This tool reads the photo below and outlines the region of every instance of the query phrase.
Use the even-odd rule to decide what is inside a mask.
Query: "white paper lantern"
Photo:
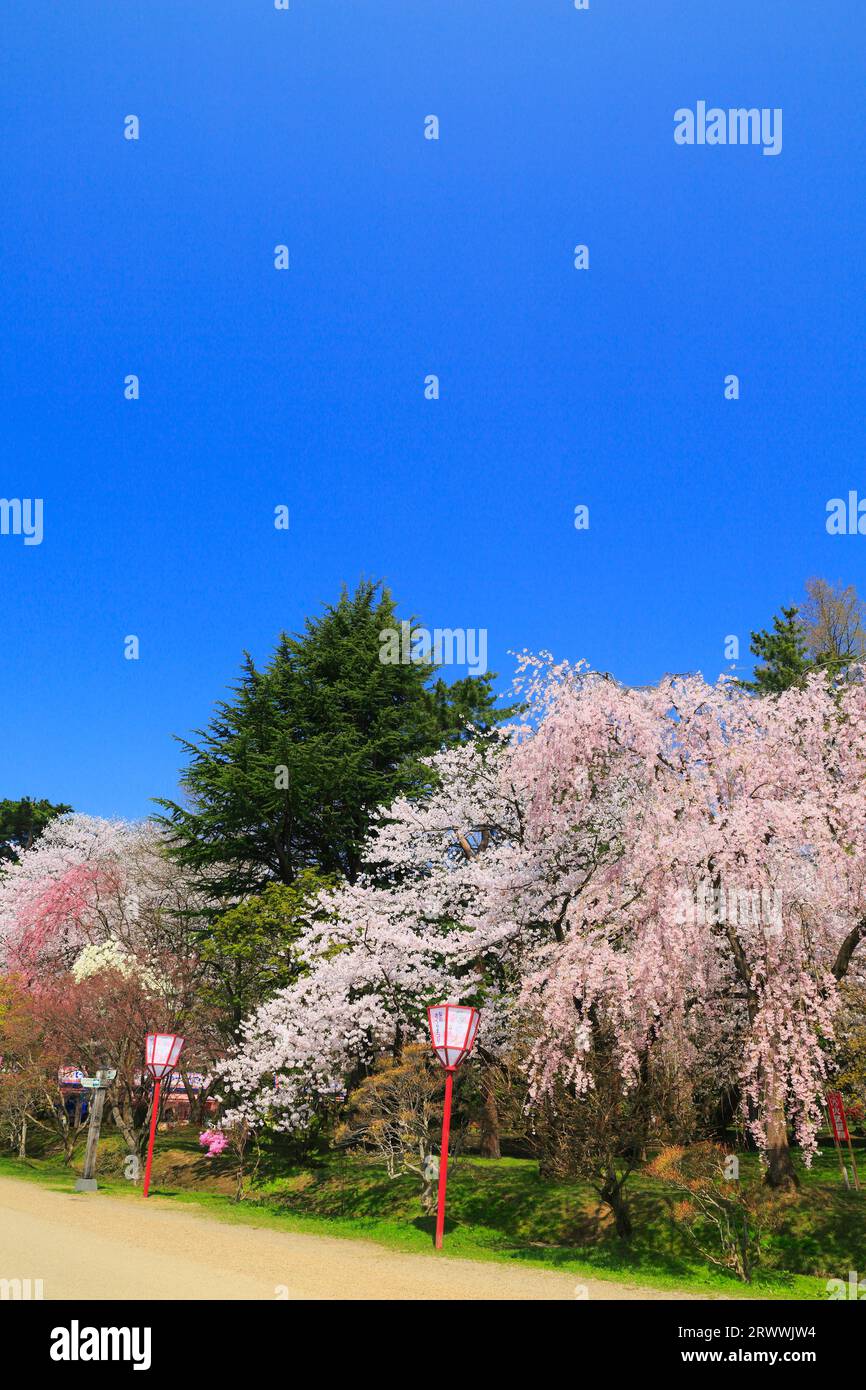
[[[448,1070],[455,1070],[468,1055],[474,1043],[480,1019],[480,1012],[474,1007],[450,1003],[446,1003],[428,1008],[428,1018],[432,1045],[441,1064]]]
[[[183,1036],[171,1034],[149,1034],[146,1038],[145,1058],[147,1067],[154,1079],[161,1080],[173,1070],[179,1057],[184,1041]]]

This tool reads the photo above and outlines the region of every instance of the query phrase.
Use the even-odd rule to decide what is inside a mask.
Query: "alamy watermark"
[[[866,1279],[859,1279],[857,1271],[849,1271],[847,1281],[840,1279],[829,1279],[826,1283],[829,1300],[857,1300],[866,1299]]]
[[[112,1326],[83,1326],[74,1318],[69,1326],[58,1326],[51,1330],[50,1360],[57,1362],[107,1362],[131,1362],[134,1371],[149,1370],[151,1362],[152,1329],[148,1327]]]
[[[0,536],[23,536],[25,545],[41,545],[43,538],[43,499],[0,498]]]
[[[715,884],[703,880],[693,891],[685,887],[676,892],[675,920],[680,924],[748,926],[765,928],[769,934],[778,935],[782,927],[782,898],[779,889],[771,887]]]
[[[455,628],[429,630],[423,627],[415,627],[404,619],[399,628],[389,627],[379,632],[380,651],[379,659],[382,664],[423,664],[432,661],[438,666],[450,665],[465,666],[474,677],[487,672],[487,629]]]
[[[699,100],[694,111],[689,108],[678,108],[674,114],[674,141],[680,145],[761,145],[763,155],[775,156],[782,152],[782,108],[730,108],[708,107],[705,101]]]
[[[824,527],[829,535],[866,535],[866,498],[860,498],[856,490],[849,490],[847,498],[837,498],[829,499],[826,504],[827,517]]]
[[[42,1279],[18,1278],[0,1278],[0,1301],[40,1301],[44,1299],[44,1283]]]

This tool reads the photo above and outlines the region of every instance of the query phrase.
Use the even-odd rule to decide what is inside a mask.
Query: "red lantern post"
[[[444,1228],[448,1153],[454,1072],[470,1053],[477,1033],[481,1013],[475,1008],[456,1004],[443,1004],[428,1008],[428,1019],[432,1044],[438,1058],[446,1072],[446,1079],[439,1175],[435,1249],[442,1249]]]
[[[162,1080],[172,1072],[178,1060],[184,1041],[182,1036],[170,1034],[152,1034],[146,1036],[145,1059],[147,1068],[153,1077],[155,1082],[149,1139],[143,1190],[144,1198],[148,1196]]]

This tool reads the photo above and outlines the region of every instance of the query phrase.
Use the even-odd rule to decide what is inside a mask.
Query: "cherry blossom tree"
[[[329,919],[298,944],[300,953],[313,967],[295,986],[269,1001],[245,1024],[243,1044],[224,1071],[237,1113],[291,1129],[307,1123],[326,1097],[342,1097],[348,1084],[384,1052],[398,1052],[405,1041],[424,1035],[426,1005],[446,996],[476,1001],[484,1007],[478,1054],[489,1065],[509,1047],[513,1032],[513,1014],[523,978],[545,943],[563,939],[562,918],[571,893],[584,888],[623,852],[622,830],[627,786],[623,781],[601,789],[541,844],[531,815],[539,794],[537,773],[522,757],[523,740],[532,740],[532,725],[446,750],[430,760],[430,793],[425,797],[395,802],[367,848],[368,873],[329,898]]]
[[[789,1120],[808,1160],[814,1149],[841,977],[847,972],[866,931],[863,765],[866,692],[860,683],[834,691],[819,675],[778,697],[754,699],[727,680],[710,687],[699,678],[669,679],[650,691],[627,691],[595,675],[565,672],[546,696],[550,713],[526,748],[545,785],[537,819],[552,823],[600,766],[617,778],[625,767],[635,790],[628,820],[627,848],[601,894],[579,894],[566,908],[562,947],[545,950],[521,997],[539,1009],[544,1029],[531,1063],[539,1091],[565,1073],[579,1092],[587,1077],[580,1060],[597,1019],[612,1026],[624,1082],[634,1084],[641,1051],[659,1037],[678,1049],[683,1069],[717,1060],[719,1084],[737,1082],[751,1131],[768,1161],[768,1178],[776,1186],[794,1180],[786,1138]],[[721,906],[705,910],[707,884]]]
[[[182,1031],[187,1037],[186,1062],[210,1073],[222,1050],[213,1013],[203,1001],[199,936],[207,905],[193,877],[167,858],[162,833],[148,823],[111,822],[76,814],[53,821],[41,837],[0,880],[0,956],[24,981],[56,1054],[71,1064],[117,1069],[117,1077],[109,1097],[110,1111],[132,1150],[137,1149],[148,1101],[149,1082],[142,1072],[143,1036],[154,1029]]]
[[[182,871],[166,856],[164,835],[150,823],[109,821],[76,813],[54,820],[35,844],[0,879],[0,956],[6,965],[44,980],[51,974],[96,967],[100,961],[121,967],[124,959],[157,961],[161,956],[196,956],[192,926],[199,925],[209,904],[192,876]]]
[[[720,1090],[735,1086],[774,1185],[794,1180],[786,1134],[791,1124],[807,1159],[814,1150],[841,978],[862,968],[856,952],[866,933],[864,742],[866,691],[858,681],[834,691],[820,676],[776,698],[755,698],[725,679],[711,686],[698,677],[669,678],[649,690],[628,690],[598,673],[527,656],[520,665],[526,722],[507,733],[432,758],[430,796],[396,803],[367,848],[369,873],[331,899],[332,917],[299,944],[310,973],[262,1007],[245,1025],[243,1044],[227,1066],[225,1081],[245,1119],[292,1128],[305,1125],[327,1097],[338,1097],[379,1056],[423,1034],[425,1004],[447,996],[483,1005],[479,1051],[493,1058],[513,1046],[515,1019],[532,1019],[536,1040],[527,1057],[531,1099],[538,1101],[563,1082],[577,1100],[593,1082],[585,1061],[597,1030],[604,1034],[625,1088],[637,1085],[648,1048],[661,1046],[683,1071]]]
[[[0,945],[6,964],[24,970],[68,969],[84,945],[118,935],[124,912],[124,854],[129,833],[122,824],[73,813],[54,820],[39,840],[0,879]]]

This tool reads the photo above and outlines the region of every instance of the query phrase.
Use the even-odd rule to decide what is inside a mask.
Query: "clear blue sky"
[[[3,767],[0,795],[50,796],[96,814],[144,815],[151,796],[175,793],[180,753],[170,736],[200,726],[236,671],[243,647],[264,659],[276,637],[363,574],[386,577],[402,606],[433,626],[488,629],[491,667],[510,679],[509,649],[546,647],[643,684],[670,670],[724,670],[723,639],[761,625],[815,573],[866,587],[866,536],[827,536],[826,500],[866,486],[864,462],[864,17],[862,0],[596,0],[582,13],[568,0],[293,0],[287,13],[265,0],[70,0],[14,5],[5,16],[0,113],[4,211],[0,228],[2,497],[44,498],[43,545],[1,535]],[[783,108],[783,152],[773,159],[754,147],[677,147],[672,113],[697,103]],[[572,268],[574,244],[590,245],[590,272]],[[123,400],[125,374],[140,374],[141,400]],[[741,400],[724,400],[725,374],[741,376]],[[275,244],[289,244],[291,270],[273,269]],[[277,503],[291,507],[290,532],[272,527]],[[441,400],[424,400],[426,374],[440,374]],[[576,504],[590,506],[590,530],[573,529]],[[141,119],[139,142],[122,138],[128,113]],[[140,637],[140,660],[124,660],[125,635]],[[441,119],[439,142],[422,138],[428,114]]]

